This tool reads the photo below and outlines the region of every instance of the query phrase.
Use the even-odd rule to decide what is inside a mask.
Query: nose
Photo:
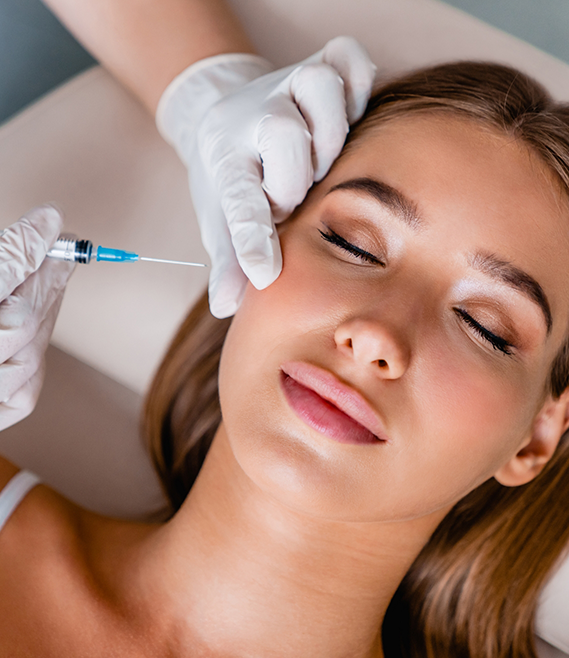
[[[334,336],[337,349],[363,367],[373,368],[382,379],[398,379],[403,375],[409,366],[410,356],[410,350],[401,337],[397,336],[393,330],[377,322],[360,318],[356,318],[343,322],[336,330]]]

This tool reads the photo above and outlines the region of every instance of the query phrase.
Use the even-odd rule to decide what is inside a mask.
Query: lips
[[[361,395],[341,382],[330,372],[303,362],[287,362],[281,366],[281,387],[292,410],[310,427],[341,443],[362,444],[370,444],[385,443],[387,439],[381,423],[374,411]]]

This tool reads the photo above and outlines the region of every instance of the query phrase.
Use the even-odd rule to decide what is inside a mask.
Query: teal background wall
[[[569,0],[443,0],[448,4],[455,6],[486,22],[502,29],[569,63]]]
[[[75,74],[94,64],[95,60],[83,49],[43,4],[38,0],[0,0],[0,123],[23,107]]]

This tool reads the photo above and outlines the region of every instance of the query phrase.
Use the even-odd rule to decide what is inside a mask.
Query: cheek
[[[241,305],[234,317],[224,345],[220,364],[219,389],[223,418],[229,436],[240,442],[245,435],[254,436],[253,424],[264,433],[263,428],[274,428],[279,416],[278,397],[275,391],[279,386],[281,363],[293,353],[299,358],[311,356],[302,352],[307,344],[314,345],[315,336],[330,335],[325,331],[321,331],[322,325],[330,322],[330,311],[335,300],[327,296],[321,273],[310,266],[311,259],[294,258],[294,264],[284,249],[285,264],[282,273],[274,283],[264,290],[257,290],[249,283]]]
[[[318,358],[333,348],[333,324],[339,297],[346,296],[338,293],[338,286],[330,286],[323,267],[302,253],[296,254],[284,249],[285,264],[280,277],[269,287],[260,291],[248,285],[242,304],[234,317],[224,345],[220,366],[219,389],[224,428],[233,454],[242,471],[263,490],[269,491],[291,506],[327,516],[338,503],[335,490],[342,489],[342,478],[352,481],[354,469],[349,469],[349,478],[345,477],[345,466],[336,464],[310,435],[291,419],[291,414],[280,392],[280,366],[285,360]]]
[[[451,350],[435,349],[418,374],[419,385],[423,391],[425,406],[438,410],[440,420],[453,434],[460,428],[463,434],[467,428],[474,428],[485,435],[500,432],[512,433],[512,423],[522,409],[521,403],[524,398],[523,392],[506,377],[497,377],[489,374],[487,369],[471,366]],[[513,409],[518,410],[518,414],[514,414]]]
[[[292,237],[287,240],[282,240],[283,262],[283,269],[281,274],[273,284],[263,291],[258,291],[249,285],[243,302],[251,308],[258,307],[260,320],[271,326],[279,334],[297,335],[314,330],[316,326],[332,322],[335,309],[340,309],[345,301],[345,294],[339,289],[338,280],[332,280],[327,269],[319,260],[315,260],[315,255]]]
[[[523,378],[489,371],[488,365],[467,358],[456,351],[437,345],[426,350],[423,361],[417,369],[415,381],[417,388],[417,416],[422,435],[428,427],[428,437],[423,435],[425,443],[433,442],[437,445],[432,468],[440,473],[441,467],[445,468],[452,497],[456,494],[460,496],[489,478],[516,453],[530,428],[537,400],[535,387],[530,387]],[[415,465],[424,469],[425,465],[423,461]]]
[[[302,436],[296,436],[291,431],[279,392],[280,365],[290,353],[286,340],[291,338],[291,332],[298,334],[298,322],[306,319],[302,307],[282,303],[281,293],[274,292],[284,288],[282,276],[266,290],[259,291],[249,285],[240,309],[234,318],[225,342],[220,364],[219,390],[224,430],[234,457],[242,472],[261,489],[294,506],[296,500],[301,509],[307,498],[315,505],[319,489],[316,475],[321,471],[320,460]]]
[[[305,237],[289,231],[280,237],[283,256],[283,269],[276,281],[265,290],[258,290],[248,283],[242,303],[233,320],[228,341],[240,343],[237,358],[244,361],[250,359],[256,353],[266,356],[283,344],[288,344],[292,341],[301,346],[303,338],[309,335],[333,336],[335,327],[348,302],[353,304],[355,295],[363,295],[361,287],[353,286],[336,276],[332,276],[325,263],[307,246]]]

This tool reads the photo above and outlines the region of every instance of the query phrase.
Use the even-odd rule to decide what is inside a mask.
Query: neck
[[[139,600],[155,624],[157,609],[170,644],[175,636],[177,645],[201,648],[214,656],[261,655],[364,658],[382,656],[380,629],[385,612],[398,584],[444,514],[426,519],[394,523],[348,523],[318,519],[292,510],[258,488],[238,466],[221,425],[202,470],[182,508],[170,522],[138,544],[123,561],[121,581],[130,601]]]

